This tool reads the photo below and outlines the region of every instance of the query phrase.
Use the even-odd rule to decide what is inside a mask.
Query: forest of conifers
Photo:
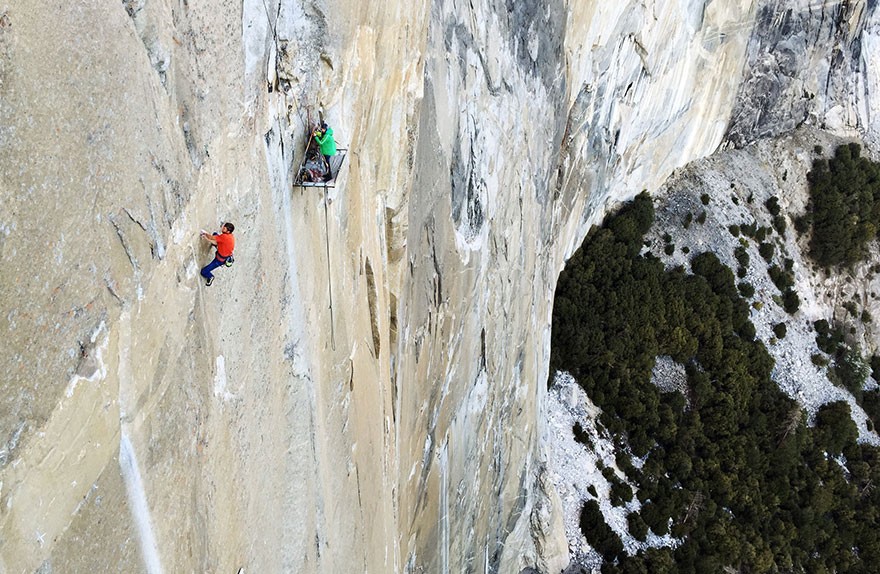
[[[803,408],[783,394],[771,378],[774,363],[749,318],[749,305],[741,296],[733,273],[712,253],[693,254],[688,268],[669,269],[651,252],[642,253],[644,238],[654,219],[653,202],[644,192],[589,234],[560,277],[554,302],[551,369],[570,372],[602,412],[600,422],[617,443],[617,466],[627,475],[625,483],[609,472],[603,474],[613,482],[612,501],[620,506],[637,496],[642,510],[628,516],[630,534],[644,541],[649,530],[658,535],[669,533],[682,542],[674,548],[652,548],[628,557],[617,534],[604,522],[596,500],[584,503],[580,526],[588,541],[604,558],[603,573],[721,572],[727,566],[739,572],[876,572],[880,555],[880,449],[855,442],[858,434],[845,401],[824,405],[817,414],[815,427],[808,426]],[[687,392],[663,392],[651,382],[651,370],[658,355],[668,355],[687,368]],[[819,325],[817,337],[829,351],[832,372],[864,382],[868,372],[846,372],[846,344],[837,326]],[[836,249],[812,240],[818,262],[837,264]],[[859,397],[869,414],[876,415],[877,391]],[[858,165],[858,153],[848,146],[834,157]],[[810,176],[812,182],[825,182],[825,172]],[[854,237],[877,231],[863,226]],[[785,337],[783,324],[774,331]],[[828,161],[814,169],[829,169]]]

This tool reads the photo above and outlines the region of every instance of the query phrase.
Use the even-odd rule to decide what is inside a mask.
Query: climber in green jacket
[[[324,181],[329,181],[333,178],[332,169],[330,162],[330,157],[336,154],[337,150],[335,141],[333,137],[333,130],[326,123],[322,122],[320,128],[316,129],[313,135],[320,148],[320,151],[327,165],[327,174]]]

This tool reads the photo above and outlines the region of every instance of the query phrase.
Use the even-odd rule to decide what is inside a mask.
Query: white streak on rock
[[[158,549],[153,531],[144,487],[132,444],[126,434],[121,434],[119,462],[128,498],[130,509],[138,530],[140,544],[146,569],[149,574],[162,574],[162,569]]]
[[[227,401],[235,397],[234,395],[226,390],[227,386],[227,379],[225,365],[225,359],[223,355],[220,355],[216,357],[215,365],[214,386],[214,396],[222,399],[220,400]]]

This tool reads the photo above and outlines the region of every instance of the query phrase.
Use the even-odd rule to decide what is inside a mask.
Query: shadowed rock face
[[[565,91],[565,79],[562,72],[564,54],[562,44],[565,37],[565,4],[559,0],[552,0],[548,2],[536,0],[527,0],[520,2],[513,0],[506,0],[503,8],[497,12],[500,16],[507,15],[506,29],[509,35],[509,45],[521,70],[528,76],[540,78],[544,88],[549,93],[560,93]]]
[[[717,3],[499,2],[341,3],[213,0],[200,3],[123,2],[111,8],[23,1],[0,12],[0,321],[6,339],[0,349],[0,571],[162,570],[167,571],[368,572],[560,571],[567,553],[557,502],[542,465],[543,411],[553,290],[563,262],[609,205],[661,183],[672,170],[717,148],[730,122],[751,50],[755,7],[750,1]],[[333,126],[339,146],[350,150],[336,189],[291,188],[291,171],[319,114]],[[197,234],[228,220],[236,224],[236,264],[206,289],[197,272],[213,255]],[[874,87],[873,4],[850,24],[847,57],[861,62],[854,85]],[[777,51],[786,79],[821,74],[821,67],[794,46]],[[794,38],[830,38],[844,29],[832,20],[811,18],[791,27]],[[871,126],[853,118],[876,118],[870,97],[859,97],[858,111],[834,115],[842,128]],[[744,112],[736,132],[745,141],[764,130]],[[756,20],[770,38],[781,7]],[[847,105],[830,89],[822,113]],[[125,472],[120,471],[120,444],[132,445]],[[83,540],[104,540],[85,556],[79,549]],[[144,562],[143,537],[156,541]]]
[[[761,138],[778,135],[804,123],[841,130],[847,127],[863,129],[873,139],[877,130],[876,120],[866,113],[871,106],[873,84],[867,69],[877,56],[873,46],[879,19],[876,10],[876,2],[841,2],[837,3],[785,2],[767,2],[756,11],[755,26],[749,45],[745,73],[726,138],[736,146],[742,146]]]

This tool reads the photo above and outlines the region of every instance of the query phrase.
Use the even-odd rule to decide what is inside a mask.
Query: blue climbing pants
[[[224,262],[220,261],[215,257],[210,263],[201,269],[201,275],[207,279],[214,277],[212,271],[217,268],[224,265]]]

